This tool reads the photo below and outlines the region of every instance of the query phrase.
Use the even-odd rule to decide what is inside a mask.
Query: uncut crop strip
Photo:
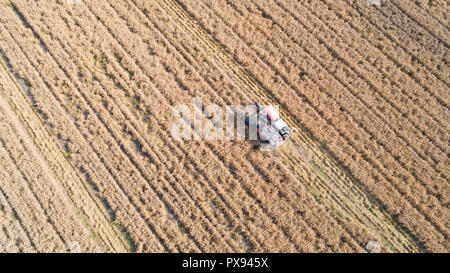
[[[142,29],[139,27],[134,27],[133,25],[133,29]],[[129,16],[132,17],[134,16]],[[147,36],[146,35],[146,37],[147,37]]]
[[[94,147],[87,145],[85,137],[79,130],[84,128],[74,123],[74,119],[67,114],[56,99],[52,97],[45,96],[41,98],[41,93],[34,93],[37,101],[45,101],[45,104],[39,103],[37,107],[47,115],[55,123],[55,127],[60,129],[66,138],[76,143],[78,153],[71,155],[75,160],[76,166],[80,168],[84,168],[91,179],[100,182],[97,184],[100,193],[106,200],[111,205],[111,209],[115,212],[115,223],[119,225],[124,224],[124,228],[128,230],[131,235],[131,239],[135,240],[143,250],[154,251],[162,251],[161,245],[154,242],[154,236],[151,231],[143,228],[147,224],[139,217],[137,217],[138,211],[130,204],[134,201],[123,196],[123,188],[118,187],[112,178],[110,166],[105,166],[105,161],[100,156],[99,152],[92,149],[97,147],[91,136],[89,140]],[[36,71],[25,55],[20,54],[16,57],[15,53],[23,51],[14,40],[2,45],[2,50],[10,59],[12,64],[18,68],[17,70],[23,78],[29,77],[30,82],[44,90],[53,90],[53,87],[48,82],[44,82],[42,76]],[[12,40],[3,32],[3,37],[8,38],[5,40]],[[141,238],[146,238],[146,242],[138,242]],[[12,45],[14,46],[14,50],[7,48]],[[58,114],[54,113],[56,109],[60,112]],[[91,168],[86,167],[86,161]],[[66,89],[62,85],[59,89]],[[69,128],[64,128],[70,124]],[[108,191],[108,195],[103,194]],[[28,43],[33,45],[33,42]],[[50,106],[50,109],[45,109]]]
[[[78,218],[84,223],[97,240],[101,240],[103,251],[109,251],[122,252],[126,249],[123,241],[119,241],[121,237],[115,229],[111,226],[106,212],[101,210],[101,206],[94,196],[88,190],[88,186],[84,184],[73,168],[64,157],[64,150],[56,144],[57,140],[52,138],[50,134],[46,129],[33,111],[31,106],[27,101],[19,86],[15,82],[12,75],[6,72],[6,68],[2,61],[1,62],[7,78],[2,78],[3,82],[11,82],[10,87],[0,90],[0,94],[7,98],[21,122],[26,128],[36,146],[39,147],[45,157],[46,161],[57,176],[58,181],[63,184],[71,201]]]
[[[434,186],[432,184],[430,189],[430,187],[428,187],[428,190],[432,190],[431,191],[435,189],[431,188]],[[428,169],[426,170],[424,170],[424,172],[429,171]],[[259,41],[262,39],[257,39],[255,40]],[[227,10],[223,8],[222,10]],[[423,159],[423,155],[421,158]],[[443,178],[445,179],[445,175]],[[408,156],[411,157],[411,155]],[[383,125],[382,123],[381,126]],[[392,135],[391,138],[392,140]],[[378,126],[380,126],[379,124]],[[432,169],[431,171],[433,171]],[[443,175],[442,173],[441,175]],[[253,35],[254,37],[254,34]]]

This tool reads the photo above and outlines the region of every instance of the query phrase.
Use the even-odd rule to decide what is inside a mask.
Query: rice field
[[[0,0],[0,248],[0,252],[364,252],[369,241],[379,242],[382,252],[450,252],[449,169],[450,95],[449,50],[450,34],[448,1],[381,1],[381,5],[371,5],[361,0],[273,0],[261,1],[239,0],[104,0],[12,1]],[[178,141],[171,136],[172,108],[179,104],[191,105],[194,97],[202,97],[203,104],[232,105],[247,104],[249,100],[279,106],[281,118],[297,129],[285,144],[273,152],[262,152],[251,141],[203,140]]]

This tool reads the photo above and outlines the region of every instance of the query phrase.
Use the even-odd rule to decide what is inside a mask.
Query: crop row
[[[149,14],[151,14],[150,11]],[[185,45],[185,43],[182,44]],[[207,78],[207,77],[208,76],[204,77]],[[144,9],[146,9],[145,7]],[[158,14],[160,14],[159,12]],[[134,29],[136,29],[135,27]],[[181,37],[180,39],[182,39]],[[203,61],[202,63],[204,63]],[[195,50],[194,49],[194,51],[195,51]]]
[[[447,47],[448,50],[449,46],[449,39],[450,31],[447,25],[440,23],[436,20],[428,13],[427,13],[412,2],[396,0],[386,3],[386,7],[392,8],[394,7],[403,13],[408,17],[410,21],[419,26],[429,34]],[[448,3],[442,3],[442,1],[439,1],[442,8],[443,14],[448,13]]]

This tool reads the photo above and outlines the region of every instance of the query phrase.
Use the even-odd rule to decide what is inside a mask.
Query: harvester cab
[[[262,105],[255,101],[257,118],[253,119],[256,123],[257,132],[259,137],[261,141],[261,149],[270,151],[275,150],[281,146],[284,142],[288,140],[295,128],[289,128],[285,121],[281,118],[277,110],[272,106],[263,107]]]

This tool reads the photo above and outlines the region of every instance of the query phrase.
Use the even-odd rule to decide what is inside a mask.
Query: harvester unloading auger
[[[263,150],[270,151],[278,149],[281,145],[289,139],[291,135],[295,130],[295,127],[289,128],[285,121],[281,118],[278,112],[273,106],[264,107],[256,101],[254,101],[256,108],[256,113],[249,113],[248,117],[246,117],[246,123],[249,125],[256,125],[258,135],[261,142],[261,149]]]

